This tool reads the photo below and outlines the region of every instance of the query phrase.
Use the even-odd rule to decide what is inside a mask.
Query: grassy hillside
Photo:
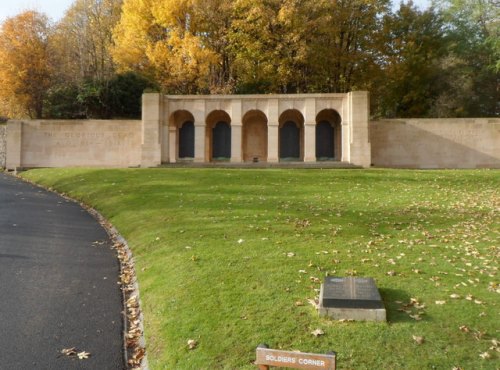
[[[500,202],[500,171],[308,170],[137,169],[115,170],[76,169],[46,169],[24,172],[23,177],[56,189],[95,207],[113,223],[128,241],[134,252],[144,310],[149,361],[152,369],[254,369],[255,347],[262,342],[273,348],[321,353],[333,350],[338,352],[338,369],[453,369],[493,369],[498,365],[499,311],[498,261],[500,240],[499,211]],[[320,283],[326,275],[345,276],[369,276],[376,279],[388,312],[388,323],[338,322],[320,318],[308,300],[317,296]],[[191,351],[186,344],[189,339],[197,340],[198,346]],[[321,328],[325,334],[317,337],[310,333]]]

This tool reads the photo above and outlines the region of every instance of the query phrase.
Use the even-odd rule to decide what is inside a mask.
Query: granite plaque
[[[330,316],[336,319],[346,319],[376,321],[385,321],[385,308],[379,292],[372,278],[368,278],[348,277],[344,278],[338,277],[326,277],[324,283],[321,285],[319,314]]]

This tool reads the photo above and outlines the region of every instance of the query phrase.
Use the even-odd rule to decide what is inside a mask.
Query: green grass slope
[[[254,369],[255,347],[261,342],[278,349],[323,353],[333,350],[338,352],[338,369],[494,369],[498,367],[499,309],[498,263],[500,239],[499,212],[500,171],[314,170],[153,169],[100,170],[93,169],[44,169],[25,172],[23,177],[65,193],[96,208],[115,225],[133,249],[143,305],[150,366],[154,369]],[[388,323],[338,322],[320,317],[308,300],[317,297],[321,280],[326,276],[369,276],[375,278],[386,306]],[[189,338],[199,342],[195,350],[187,347]],[[310,333],[321,328],[325,334],[317,337]]]

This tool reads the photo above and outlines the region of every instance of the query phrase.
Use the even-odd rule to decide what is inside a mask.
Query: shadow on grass
[[[404,290],[387,288],[380,288],[379,290],[386,309],[387,321],[389,323],[403,323],[408,322],[415,323],[416,319],[409,316],[414,315],[418,313],[418,309],[410,305],[412,296],[405,291]],[[422,321],[432,321],[432,318],[428,314],[419,315]],[[406,305],[406,309],[412,311],[410,314],[401,310]],[[425,312],[425,309],[421,310]]]

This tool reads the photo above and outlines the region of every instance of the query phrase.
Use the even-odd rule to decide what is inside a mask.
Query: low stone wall
[[[372,165],[382,167],[409,168],[500,168],[500,119],[492,118],[473,118],[469,119],[397,119],[374,121],[370,122],[370,131],[372,158]]]
[[[5,168],[6,164],[6,130],[7,126],[4,124],[0,124],[0,169]]]
[[[94,166],[119,167],[126,167],[139,166],[141,162],[142,121],[103,120],[65,121],[34,120],[32,121],[9,121],[7,128],[7,169],[45,167]]]

